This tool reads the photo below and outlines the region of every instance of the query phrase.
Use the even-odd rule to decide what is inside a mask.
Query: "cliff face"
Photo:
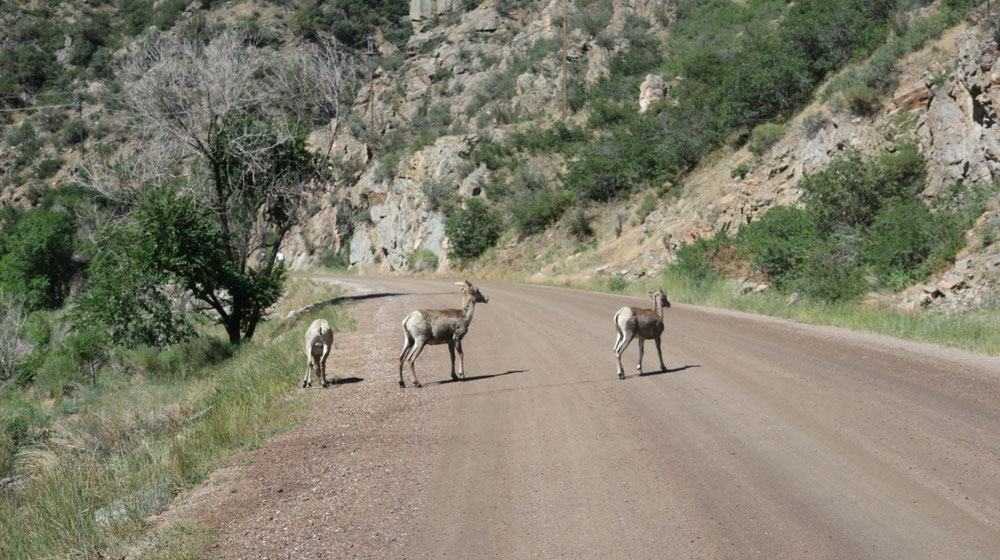
[[[310,222],[288,243],[294,266],[318,265],[322,251],[344,242],[344,224],[336,217],[347,207],[357,216],[349,242],[350,266],[389,272],[407,270],[410,253],[427,249],[439,255],[438,271],[448,270],[442,212],[432,208],[423,190],[428,182],[445,185],[456,197],[487,196],[488,171],[463,158],[477,143],[500,141],[513,127],[504,123],[503,114],[513,112],[546,123],[561,112],[561,53],[557,43],[562,5],[560,0],[540,4],[524,3],[502,14],[491,1],[467,12],[460,2],[448,0],[412,0],[410,16],[415,33],[399,52],[406,57],[397,68],[375,68],[373,86],[363,88],[356,99],[355,120],[375,122],[375,137],[383,137],[436,113],[447,130],[428,145],[406,147],[398,163],[375,153],[360,126],[339,126],[332,148],[348,170],[346,187],[333,191]],[[972,16],[970,20],[900,63],[900,87],[879,113],[861,118],[818,101],[789,122],[789,132],[770,149],[756,156],[744,150],[725,149],[682,181],[681,194],[626,228],[621,238],[602,233],[591,258],[580,258],[578,267],[528,267],[522,272],[552,279],[595,275],[594,262],[604,271],[625,271],[633,277],[655,273],[671,262],[678,246],[723,230],[732,234],[776,205],[796,204],[801,193],[795,188],[802,176],[822,170],[831,160],[852,149],[871,154],[891,146],[891,139],[902,134],[917,142],[927,164],[927,200],[942,196],[955,183],[994,181],[1000,173],[1000,130],[996,121],[1000,92],[1000,56],[992,36]],[[904,297],[934,305],[990,302],[996,296],[996,249],[976,246],[974,230],[956,268]],[[613,49],[578,30],[570,34],[568,58],[583,69],[580,78],[591,84],[606,74]],[[670,19],[670,1],[614,0],[608,29],[621,26],[627,13],[653,22],[653,32]],[[636,110],[669,92],[670,77],[651,76],[636,93]],[[514,77],[513,95],[497,95],[497,78],[528,57],[527,69]],[[993,209],[975,227],[992,227],[998,219]],[[733,178],[731,171],[742,164],[749,170],[742,178]],[[516,241],[498,249],[525,252]],[[396,45],[380,44],[382,53],[393,53]],[[962,280],[938,285],[949,274]]]
[[[500,142],[506,133],[505,115],[516,114],[547,121],[561,113],[561,48],[554,40],[561,37],[562,0],[543,2],[483,2],[470,11],[457,0],[411,0],[410,18],[414,33],[405,45],[379,44],[379,52],[404,59],[396,68],[375,67],[373,85],[363,87],[356,98],[352,127],[340,122],[331,149],[344,168],[358,171],[344,174],[311,220],[290,238],[285,249],[295,267],[318,266],[324,251],[340,246],[350,228],[349,259],[351,266],[389,272],[407,270],[410,254],[424,249],[438,254],[438,270],[448,270],[442,213],[428,203],[422,187],[430,181],[447,186],[456,197],[488,196],[482,185],[488,174],[485,167],[474,167],[464,157],[477,142]],[[607,74],[610,51],[578,29],[569,34],[567,59],[583,69],[581,78],[590,85]],[[443,134],[424,147],[403,146],[398,163],[388,154],[373,157],[372,142],[426,121],[428,112],[433,113]],[[621,27],[628,13],[656,22],[668,16],[669,0],[614,0],[608,28]],[[323,150],[332,142],[328,131],[321,131],[313,136],[313,144]],[[357,217],[349,228],[336,219],[342,208],[350,208]],[[507,75],[513,81],[512,94],[501,94],[497,77]],[[514,65],[529,59],[526,71],[512,76]],[[374,122],[374,133],[365,130]],[[570,18],[576,12],[570,2]]]

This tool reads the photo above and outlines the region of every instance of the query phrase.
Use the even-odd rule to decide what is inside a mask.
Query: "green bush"
[[[636,214],[640,221],[645,219],[656,207],[657,203],[657,199],[653,192],[647,192],[642,202],[636,210]]]
[[[72,119],[63,130],[61,138],[64,145],[73,145],[82,143],[88,136],[88,131],[83,119]]]
[[[730,176],[735,179],[736,178],[743,179],[749,173],[750,169],[749,163],[744,162],[739,164],[731,170]]]
[[[86,380],[81,372],[77,370],[71,357],[65,351],[58,351],[46,354],[40,358],[38,367],[34,371],[33,387],[35,392],[45,398],[58,399],[69,393],[72,386],[82,383]]]
[[[875,113],[879,108],[877,91],[871,86],[864,84],[858,84],[844,90],[842,94],[844,99],[848,106],[854,114],[863,116]]]
[[[810,249],[800,267],[798,267],[794,289],[810,297],[832,302],[853,300],[862,295],[868,287],[859,260],[860,237],[851,232],[831,237]]]
[[[0,243],[0,286],[12,293],[25,295],[29,309],[52,308],[60,306],[68,294],[70,280],[77,269],[73,260],[75,220],[65,213],[40,209],[29,212],[10,228],[3,231],[4,238]]]
[[[458,187],[454,183],[442,180],[434,179],[427,179],[421,185],[421,190],[428,207],[432,211],[436,211],[449,214],[460,205],[460,199],[458,195]]]
[[[38,403],[15,395],[9,395],[0,402],[0,479],[15,474],[15,458],[17,453],[25,448],[45,440],[51,420]]]
[[[439,262],[437,254],[427,249],[423,249],[409,255],[409,267],[411,271],[422,272],[432,272],[437,270]]]
[[[40,161],[36,167],[35,172],[36,177],[43,180],[50,177],[60,170],[65,163],[64,159],[57,157],[55,158],[48,158]]]
[[[591,218],[588,216],[583,208],[578,208],[575,212],[571,214],[566,223],[568,229],[571,235],[580,240],[594,236],[594,231],[591,222]]]
[[[922,202],[915,200],[900,200],[884,208],[875,219],[865,243],[863,259],[880,282],[894,290],[903,289],[909,282],[925,278],[930,272],[927,259],[939,244],[946,243],[949,232],[947,217],[931,213]]]
[[[770,210],[761,217],[741,230],[739,236],[740,241],[749,253],[751,263],[771,278],[777,288],[785,288],[792,283],[797,268],[802,264],[810,250],[818,245],[820,241],[814,216],[805,210],[784,206],[778,206]]]
[[[537,190],[522,189],[511,198],[509,209],[512,213],[515,226],[522,235],[529,235],[543,231],[549,226],[557,222],[572,202],[571,198],[563,191],[549,187],[542,187]]]
[[[755,155],[759,155],[768,149],[785,135],[787,128],[786,126],[774,123],[765,123],[754,128],[751,135],[752,139],[748,146],[748,150]]]
[[[606,282],[606,289],[611,292],[620,293],[624,291],[628,286],[628,282],[623,275],[614,274],[609,277]]]
[[[895,200],[913,198],[922,188],[925,175],[925,167],[922,157],[913,145],[905,145],[893,154],[885,154],[878,158],[864,159],[859,153],[853,153],[832,162],[822,171],[802,178],[797,187],[803,191],[802,199],[807,210],[815,216],[820,234],[825,236],[838,227],[869,227],[883,207]]]
[[[711,238],[700,238],[694,242],[680,246],[676,252],[677,261],[670,267],[696,283],[713,281],[722,276],[726,267],[735,259],[736,249],[732,240],[725,231],[720,230]]]
[[[458,260],[470,260],[474,259],[496,244],[503,230],[503,218],[496,212],[488,208],[483,200],[479,198],[472,198],[467,201],[466,208],[457,211],[445,220],[445,233],[451,243],[448,250],[450,258]]]
[[[342,241],[341,248],[339,251],[332,247],[326,250],[321,256],[321,262],[324,268],[339,270],[346,270],[350,265],[350,256],[349,240]]]

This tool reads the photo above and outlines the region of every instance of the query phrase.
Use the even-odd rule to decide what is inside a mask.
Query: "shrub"
[[[70,280],[76,269],[73,260],[73,240],[76,228],[74,219],[65,213],[46,210],[36,210],[27,213],[12,227],[4,230],[4,238],[0,244],[0,252],[6,253],[0,259],[0,286],[11,293],[25,295],[29,309],[52,308],[60,306],[68,293]]]
[[[863,116],[872,114],[878,110],[878,104],[877,91],[873,88],[865,84],[858,84],[844,90],[842,94],[847,105],[855,115]]]
[[[324,267],[329,269],[342,270],[347,269],[350,265],[350,257],[349,240],[343,240],[339,251],[332,247],[326,250],[321,256],[321,262]]]
[[[738,165],[732,169],[730,174],[731,178],[738,178],[742,180],[748,174],[750,170],[750,166],[747,162],[743,162]]]
[[[588,238],[594,235],[594,231],[591,223],[591,219],[582,208],[578,208],[567,220],[567,227],[571,235],[580,240]]]
[[[48,158],[39,162],[35,170],[35,174],[38,179],[46,179],[50,177],[60,170],[65,163],[64,159],[57,157],[55,158]]]
[[[811,248],[798,270],[795,286],[796,290],[808,296],[831,302],[853,300],[862,295],[868,288],[858,258],[860,241],[860,237],[852,232],[846,232],[830,238]]]
[[[73,360],[67,353],[61,351],[50,353],[42,357],[34,373],[33,386],[35,391],[43,397],[57,399],[62,397],[68,393],[71,386],[78,383],[82,383],[84,379],[81,374],[75,367]]]
[[[679,247],[676,252],[677,261],[670,267],[697,283],[701,283],[714,280],[721,276],[726,267],[734,260],[736,252],[732,240],[725,231],[720,230],[713,238],[701,238],[690,244],[686,244]]]
[[[740,231],[739,238],[743,245],[749,253],[752,264],[770,277],[777,288],[787,287],[794,278],[794,273],[811,249],[819,244],[820,239],[815,222],[815,217],[805,210],[784,206],[778,206],[770,210],[763,216]]]
[[[394,179],[396,170],[400,161],[400,157],[398,152],[393,152],[385,155],[373,174],[376,182],[385,182]]]
[[[453,183],[441,180],[433,179],[428,179],[421,184],[421,190],[427,203],[428,208],[433,211],[438,211],[447,214],[451,213],[460,203],[457,186]]]
[[[73,145],[82,143],[88,137],[88,132],[85,124],[82,119],[73,119],[64,128],[61,136],[63,144],[68,145]]]
[[[932,214],[922,202],[915,200],[901,200],[886,207],[877,216],[865,243],[863,258],[865,263],[871,265],[871,271],[884,284],[895,290],[901,289],[911,281],[921,279],[928,275],[927,260],[934,248],[940,243],[945,243],[947,235],[945,217]]]
[[[409,255],[409,267],[411,271],[422,272],[431,272],[437,270],[439,262],[437,254],[427,249],[423,249]]]
[[[457,211],[445,220],[445,232],[450,242],[448,251],[451,258],[461,260],[471,260],[476,258],[489,248],[495,245],[503,230],[503,219],[497,212],[490,210],[481,198],[472,198],[467,201],[467,207]]]
[[[657,202],[656,196],[651,192],[647,192],[642,202],[636,210],[636,214],[640,221],[645,220],[646,217],[656,208]]]
[[[827,124],[827,119],[820,113],[811,113],[803,119],[800,126],[803,133],[810,139],[814,138]]]
[[[51,420],[38,403],[18,396],[12,395],[0,403],[0,477],[6,477],[14,474],[16,454],[22,449],[42,441],[46,438]]]
[[[563,191],[548,187],[542,187],[537,190],[522,189],[511,199],[510,208],[515,225],[521,234],[528,235],[543,231],[549,226],[558,221],[570,204],[572,199]]]
[[[102,361],[106,358],[108,350],[107,337],[105,332],[95,329],[84,329],[67,340],[67,350],[77,369],[86,373],[92,385],[96,383],[96,375]]]
[[[755,155],[761,154],[783,137],[787,130],[786,126],[774,123],[765,123],[754,128],[752,132],[752,139],[748,146],[748,150]]]
[[[819,231],[822,235],[828,234],[838,227],[869,227],[884,206],[895,200],[911,198],[922,189],[925,173],[923,159],[914,146],[906,144],[897,153],[866,160],[857,153],[853,153],[832,162],[822,171],[802,178],[798,186],[803,192],[802,199],[806,207],[816,218]]]
[[[613,274],[607,279],[606,286],[608,291],[619,293],[623,292],[628,287],[628,282],[623,275]]]

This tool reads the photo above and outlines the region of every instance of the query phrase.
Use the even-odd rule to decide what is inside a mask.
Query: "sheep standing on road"
[[[404,388],[403,369],[405,363],[409,363],[416,387],[422,387],[415,373],[414,362],[426,345],[448,344],[451,360],[451,376],[452,380],[464,379],[464,354],[462,348],[462,341],[472,320],[476,303],[488,303],[488,297],[482,295],[479,289],[465,281],[456,285],[462,286],[463,302],[463,309],[423,310],[413,311],[406,316],[402,323],[405,335],[404,347],[399,359],[399,386]],[[459,355],[458,377],[455,369],[455,355],[456,349]]]
[[[308,363],[307,371],[302,383],[303,388],[312,387],[312,373],[315,368],[317,380],[321,383],[321,387],[326,388],[328,384],[325,373],[326,363],[333,341],[333,332],[327,320],[323,319],[316,319],[305,332],[305,351]]]
[[[638,375],[642,375],[642,364],[645,339],[654,339],[659,358],[661,370],[666,371],[661,352],[661,336],[664,330],[663,315],[663,309],[671,306],[664,291],[649,291],[648,296],[652,298],[654,305],[653,309],[630,307],[623,307],[616,312],[614,319],[617,332],[617,337],[614,349],[617,357],[617,371],[619,379],[624,379],[624,371],[621,361],[621,356],[634,337],[639,339],[639,361],[637,365]]]

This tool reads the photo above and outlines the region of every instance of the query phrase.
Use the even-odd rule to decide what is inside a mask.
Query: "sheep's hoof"
[[[418,381],[417,380],[414,384],[415,387],[417,388],[421,388],[422,386],[422,384]]]
[[[624,379],[625,377],[625,376],[624,372],[618,372],[618,378],[620,379]]]
[[[401,380],[400,382],[399,380],[399,386],[400,388],[404,388],[406,387],[405,382]]]

